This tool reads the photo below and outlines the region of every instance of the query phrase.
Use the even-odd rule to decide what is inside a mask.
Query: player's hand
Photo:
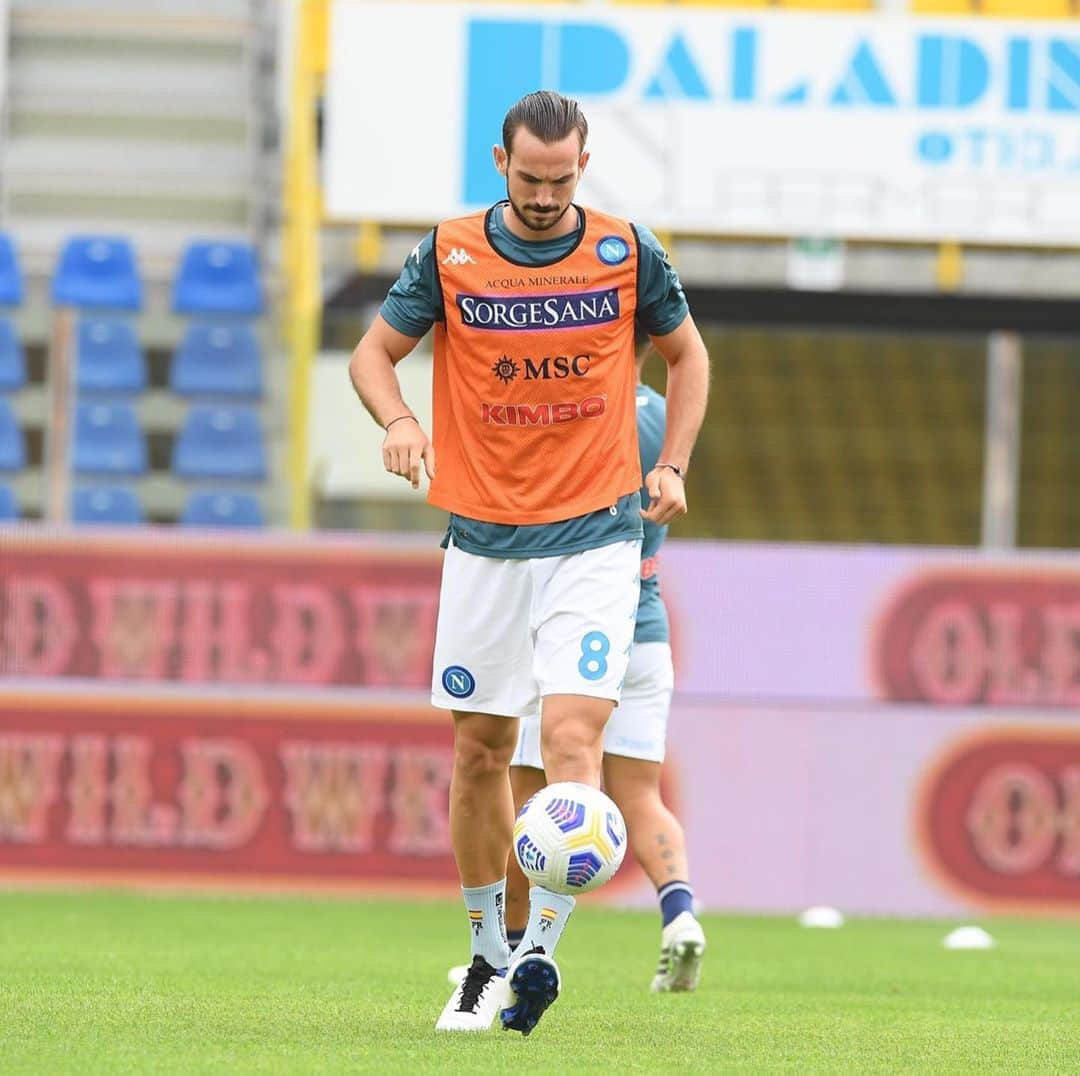
[[[645,487],[650,499],[649,507],[641,511],[642,518],[660,526],[666,525],[675,519],[686,514],[687,504],[683,479],[668,467],[652,469],[645,478]]]
[[[435,457],[432,443],[418,422],[407,419],[392,424],[385,437],[382,448],[384,467],[390,473],[398,475],[409,481],[414,489],[418,489],[420,482],[420,469],[422,464],[430,481],[435,476]]]

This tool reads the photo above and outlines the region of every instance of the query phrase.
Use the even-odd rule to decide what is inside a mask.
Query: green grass
[[[710,947],[701,989],[694,995],[651,996],[647,989],[659,941],[656,915],[608,911],[595,905],[578,909],[559,952],[565,991],[529,1039],[501,1031],[469,1036],[435,1035],[433,1024],[449,993],[446,968],[466,957],[467,929],[457,904],[13,892],[0,894],[0,1068],[4,1073],[403,1072],[411,1073],[816,1071],[821,1072],[1075,1072],[1080,1061],[1080,931],[1074,923],[999,921],[988,924],[1000,945],[990,952],[944,952],[939,943],[949,924],[861,920],[838,931],[805,931],[786,919],[707,917]]]

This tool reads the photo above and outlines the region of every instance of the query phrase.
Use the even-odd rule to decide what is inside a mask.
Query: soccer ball
[[[578,782],[561,782],[547,786],[526,802],[516,819],[513,831],[513,845],[517,860],[527,878],[533,883],[560,894],[575,895],[598,888],[610,879],[622,863],[627,843],[625,822],[616,804],[599,789]]]

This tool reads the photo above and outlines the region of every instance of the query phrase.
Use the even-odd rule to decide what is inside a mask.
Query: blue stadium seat
[[[196,490],[189,496],[181,520],[184,525],[215,527],[264,527],[264,518],[258,499],[249,493],[226,491]]]
[[[4,485],[0,485],[0,522],[8,522],[20,519],[20,511],[12,489]]]
[[[71,518],[74,523],[137,524],[143,521],[144,515],[140,499],[134,490],[119,486],[75,487],[71,500]]]
[[[11,405],[7,400],[0,398],[0,470],[13,471],[20,470],[25,464],[26,460],[23,434]]]
[[[142,287],[132,246],[126,238],[110,236],[79,236],[69,239],[61,253],[52,284],[53,302],[58,305],[106,308],[121,310],[139,310],[142,305]]]
[[[13,391],[21,388],[26,382],[26,369],[24,352],[12,324],[5,319],[0,319],[0,391]]]
[[[179,270],[174,281],[172,303],[175,312],[183,314],[220,314],[254,316],[263,312],[263,298],[255,250],[248,244],[233,242],[200,241],[190,244],[184,253]]]
[[[78,324],[76,349],[77,363],[77,385],[80,392],[138,393],[145,389],[147,382],[146,363],[132,324],[124,320],[108,318],[82,318]]]
[[[133,406],[127,403],[79,402],[76,407],[73,452],[73,468],[78,473],[139,475],[147,471],[147,445]]]
[[[261,479],[266,475],[265,452],[262,433],[257,412],[247,407],[218,407],[199,405],[190,410],[173,448],[173,471],[184,478]]]
[[[258,342],[251,328],[244,324],[225,324],[209,322],[193,322],[189,326],[173,358],[170,373],[170,386],[174,392],[183,395],[212,395],[258,397],[262,395],[262,361]]]
[[[0,305],[16,306],[21,303],[23,296],[23,280],[16,252],[10,237],[4,233],[0,232]]]

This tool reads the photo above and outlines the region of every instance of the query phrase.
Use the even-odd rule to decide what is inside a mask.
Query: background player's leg
[[[518,946],[524,937],[529,911],[529,882],[521,870],[512,848],[506,868],[506,925],[508,942],[512,951]],[[511,765],[510,778],[514,803],[515,815],[529,798],[546,785],[544,770],[530,766]]]
[[[698,983],[705,946],[704,934],[693,913],[693,894],[689,882],[689,872],[683,827],[662,801],[660,790],[660,763],[606,753],[603,766],[606,789],[623,813],[627,826],[631,850],[658,891],[663,927],[660,961],[652,985],[655,991],[682,991],[694,989]]]
[[[662,801],[660,789],[660,764],[635,758],[606,754],[603,763],[605,789],[622,811],[627,827],[631,851],[658,890],[672,881],[688,881],[688,867],[683,827]]]

